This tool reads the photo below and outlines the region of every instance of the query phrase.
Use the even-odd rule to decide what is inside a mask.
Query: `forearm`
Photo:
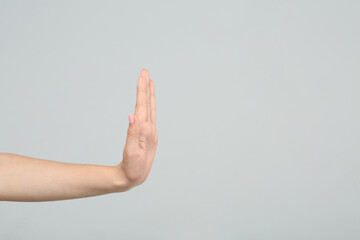
[[[129,190],[131,188],[127,180],[118,167],[86,164],[76,164],[59,162],[22,156],[20,155],[5,153],[0,153],[0,200],[7,201],[50,201],[70,199],[88,197]]]

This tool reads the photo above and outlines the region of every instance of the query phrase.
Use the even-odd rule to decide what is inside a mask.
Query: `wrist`
[[[116,173],[115,175],[114,184],[115,192],[122,192],[127,191],[133,188],[138,185],[140,185],[135,182],[129,179],[126,175],[124,169],[123,162],[120,162],[118,165],[114,166],[114,169]]]

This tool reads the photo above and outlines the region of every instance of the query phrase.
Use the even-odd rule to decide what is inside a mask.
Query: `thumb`
[[[136,145],[138,146],[139,144],[140,129],[140,125],[137,117],[133,114],[130,114],[128,115],[129,119],[129,124],[127,134],[126,145],[128,145],[133,149],[132,147]]]

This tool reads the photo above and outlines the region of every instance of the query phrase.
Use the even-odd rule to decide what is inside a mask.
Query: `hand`
[[[158,140],[158,133],[156,129],[156,114],[155,93],[154,82],[149,77],[149,72],[143,68],[138,79],[137,90],[137,96],[135,114],[129,114],[129,124],[126,142],[123,153],[123,161],[117,166],[122,172],[127,179],[131,187],[132,187],[142,184],[147,178],[151,169],[157,148]]]
[[[158,134],[155,126],[156,114],[154,88],[154,82],[150,80],[148,71],[143,68],[138,80],[137,91],[137,97],[135,115],[129,114],[129,124],[126,142],[123,154],[123,161],[119,164],[115,166],[110,166],[66,163],[34,158],[8,153],[0,153],[0,201],[50,201],[80,198],[94,196],[116,192],[121,192],[126,191],[144,182],[148,176],[151,169],[157,146],[158,140]]]

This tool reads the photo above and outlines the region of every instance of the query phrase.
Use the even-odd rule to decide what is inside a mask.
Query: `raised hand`
[[[129,114],[129,124],[126,142],[123,153],[123,161],[116,166],[121,170],[131,186],[132,187],[142,184],[147,178],[151,169],[155,155],[158,143],[158,133],[156,129],[156,114],[155,93],[154,82],[150,79],[148,70],[142,69],[138,79],[137,90],[137,97],[135,111],[135,115]]]
[[[153,163],[158,142],[158,133],[156,129],[156,112],[154,82],[150,80],[148,70],[142,69],[138,80],[137,91],[137,97],[135,115],[129,114],[129,124],[126,142],[123,154],[123,161],[114,166],[66,163],[37,158],[33,158],[10,153],[0,153],[0,201],[50,201],[80,198],[94,196],[116,192],[121,192],[126,191],[142,183],[147,179]]]

